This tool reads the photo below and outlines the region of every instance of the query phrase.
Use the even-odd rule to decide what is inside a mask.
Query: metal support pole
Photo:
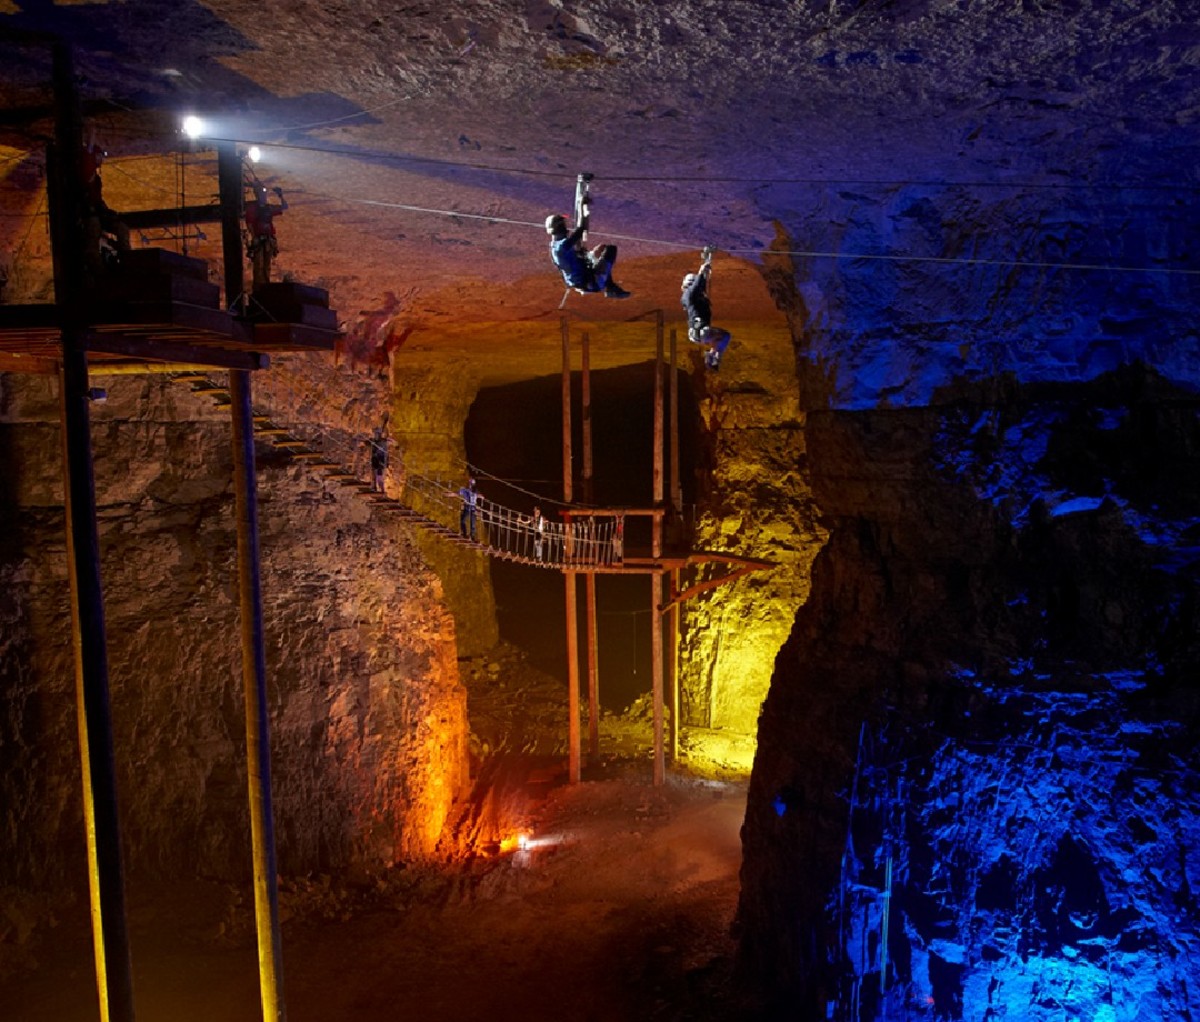
[[[669,333],[669,360],[668,364],[670,405],[669,440],[670,450],[670,496],[677,529],[682,529],[682,498],[679,456],[680,439],[679,435],[680,421],[677,361],[677,331],[673,327]],[[670,695],[670,707],[669,738],[671,763],[677,763],[679,759],[680,721],[680,696],[678,670],[679,607],[673,604],[668,614],[666,623],[668,638],[667,679]],[[669,574],[669,590],[673,596],[678,584],[679,573],[676,569]]]
[[[673,764],[679,761],[681,699],[678,671],[679,617],[679,604],[673,603],[667,614],[666,622],[668,639],[667,680],[670,693],[670,758]],[[667,575],[670,580],[669,590],[673,598],[678,586],[679,570],[675,569]]]
[[[581,744],[579,713],[579,678],[578,633],[576,598],[576,572],[567,569],[564,573],[565,580],[568,675],[568,708],[569,782],[573,784],[580,782]],[[570,349],[569,326],[566,317],[561,318],[562,346],[562,428],[563,482],[564,502],[570,503],[573,499],[572,446],[571,423]],[[571,522],[568,515],[565,523],[564,554],[571,557]]]
[[[593,463],[592,418],[590,379],[590,340],[588,332],[581,332],[581,399],[582,455],[582,485],[584,502],[589,504],[593,502]]]
[[[244,699],[246,716],[247,768],[252,837],[253,874],[262,1012],[265,1022],[280,1022],[287,1016],[283,993],[281,936],[278,903],[275,842],[270,771],[269,718],[266,688],[265,642],[263,634],[261,584],[251,378],[247,371],[230,371],[230,385],[238,545]],[[218,143],[218,176],[226,305],[231,311],[244,313],[244,269],[240,232],[244,191],[241,160],[233,143]]]
[[[90,429],[83,243],[79,225],[84,215],[81,166],[82,128],[70,49],[58,43],[53,50],[56,127],[55,144],[48,149],[48,194],[56,302],[62,328],[61,402],[62,406],[65,508],[76,683],[76,696],[95,964],[100,1016],[103,1022],[132,1022],[135,1016],[115,775],[115,761]]]
[[[561,318],[562,354],[562,443],[563,499],[566,504],[573,501],[571,394],[570,377],[571,371],[569,326],[566,317]]]
[[[664,495],[663,449],[664,419],[663,399],[664,395],[663,379],[664,373],[664,330],[663,313],[661,309],[656,311],[656,345],[653,444],[653,501],[656,508],[662,506]],[[660,556],[661,550],[657,549],[653,552],[655,557]]]
[[[597,618],[596,591],[596,576],[593,571],[585,574],[586,584],[587,652],[589,725],[589,754],[594,760],[599,758],[599,746],[598,663]]]
[[[579,701],[579,663],[578,652],[576,583],[577,573],[568,569],[564,573],[565,581],[568,671],[569,757],[569,784],[580,783],[581,771]]]
[[[231,370],[229,374],[233,436],[244,696],[246,720],[247,767],[253,854],[254,887],[261,1001],[264,1022],[282,1022],[286,1016],[283,996],[281,935],[279,917],[270,768],[269,719],[266,688],[266,670],[261,597],[257,499],[250,373],[244,370]]]
[[[670,488],[671,502],[677,522],[682,513],[682,499],[679,458],[679,429],[680,425],[677,359],[677,332],[673,327],[669,333],[669,362],[668,367],[669,375],[670,419],[669,431],[670,437]]]
[[[218,162],[218,182],[221,220],[223,265],[226,305],[229,311],[246,313],[243,297],[244,287],[244,265],[241,241],[241,225],[244,201],[244,187],[242,175],[242,164],[234,143],[221,142],[217,144]]]
[[[665,772],[663,730],[664,703],[663,696],[663,664],[662,617],[658,609],[664,603],[662,591],[663,572],[655,571],[650,575],[651,589],[651,650],[653,695],[652,710],[654,737],[653,764],[653,782],[657,787],[665,783]]]
[[[663,679],[662,618],[659,609],[664,603],[662,588],[662,572],[656,571],[651,574],[651,646],[652,668],[652,712],[654,739],[654,785],[662,785],[665,781],[663,718]],[[656,314],[656,356],[655,369],[653,463],[654,508],[661,509],[663,502],[663,369],[664,337],[663,314],[661,308]],[[652,524],[652,556],[657,560],[662,554],[662,515],[655,513]]]

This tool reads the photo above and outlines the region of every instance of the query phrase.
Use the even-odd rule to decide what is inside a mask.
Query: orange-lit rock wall
[[[392,395],[389,430],[405,459],[425,476],[446,482],[447,487],[456,490],[466,482],[463,428],[478,385],[475,368],[467,361],[441,360],[432,365],[412,357],[397,361],[392,370]],[[433,538],[420,535],[416,538],[427,561],[441,580],[446,601],[454,616],[459,656],[476,656],[492,648],[499,639],[495,602],[487,559]],[[480,490],[487,496],[486,483]]]
[[[467,781],[465,694],[458,679],[453,625],[437,584],[405,527],[392,523],[345,490],[338,492],[282,453],[257,444],[263,597],[276,823],[281,873],[375,868],[432,852],[453,799]],[[91,409],[121,818],[130,876],[246,876],[250,861],[229,415],[181,385],[146,376],[103,377],[109,400]],[[83,850],[56,385],[53,380],[0,376],[0,458],[4,540],[0,547],[0,885],[34,886],[83,881]]]

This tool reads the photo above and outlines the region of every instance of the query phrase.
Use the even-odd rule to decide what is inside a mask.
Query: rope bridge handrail
[[[267,409],[256,406],[253,413],[256,436],[335,481],[350,487],[374,504],[403,513],[408,520],[432,533],[498,558],[548,568],[621,565],[624,557],[624,513],[607,515],[592,513],[578,520],[551,521],[543,516],[511,508],[477,494],[467,498],[453,483],[405,469],[402,473],[402,499],[393,498],[376,489],[359,466],[369,467],[371,450],[385,441],[310,419],[282,424]],[[204,373],[178,373],[173,378],[192,384],[192,390],[223,400],[229,390]],[[328,398],[284,385],[283,390],[297,409]]]

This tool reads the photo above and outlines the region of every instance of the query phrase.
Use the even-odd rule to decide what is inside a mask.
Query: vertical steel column
[[[582,456],[582,481],[583,501],[587,504],[593,503],[593,462],[592,417],[590,381],[590,340],[589,335],[586,331],[581,333],[581,402]]]
[[[674,513],[678,522],[682,512],[682,498],[679,459],[679,429],[680,425],[677,359],[677,332],[673,327],[669,333],[669,370],[670,422],[669,426],[670,442],[670,493]]]
[[[282,951],[279,919],[270,768],[269,712],[267,703],[265,649],[262,618],[257,501],[250,373],[245,370],[230,370],[230,385],[236,501],[244,699],[246,719],[247,767],[252,836],[254,887],[261,1001],[264,1022],[281,1022],[286,1016],[282,983]]]
[[[55,96],[55,143],[47,151],[47,187],[57,312],[62,329],[60,392],[62,408],[65,510],[76,683],[77,713],[96,978],[100,1015],[103,1022],[132,1022],[135,1016],[116,785],[114,747],[90,430],[83,236],[79,226],[84,216],[81,161],[82,127],[70,50],[61,42],[53,47],[53,80]]]
[[[568,673],[568,701],[569,783],[576,784],[581,780],[581,753],[578,637],[577,618],[577,572],[568,569],[564,574],[565,579]]]
[[[663,679],[662,619],[660,609],[664,602],[662,591],[662,573],[656,570],[651,573],[651,645],[652,669],[652,711],[654,738],[654,785],[662,785],[665,781],[663,718],[664,714]],[[663,456],[663,376],[664,336],[663,314],[661,309],[656,312],[656,349],[654,402],[653,495],[655,513],[652,520],[652,557],[657,560],[662,554]]]
[[[562,352],[562,449],[563,499],[565,503],[570,503],[573,499],[572,432],[571,405],[571,386],[570,341],[568,320],[565,316],[560,319]]]
[[[585,574],[586,586],[586,601],[588,693],[589,711],[589,754],[594,759],[599,758],[599,739],[598,726],[599,716],[598,693],[598,649],[596,587],[596,572],[589,572]]]
[[[581,741],[579,715],[579,674],[576,572],[568,569],[564,572],[565,584],[567,657],[568,661],[568,707],[569,783],[579,783],[581,775]],[[561,318],[562,348],[562,438],[564,502],[569,504],[573,499],[570,363],[569,325],[565,316]],[[565,522],[564,553],[571,557],[571,522],[568,514]]]
[[[679,604],[673,603],[668,613],[666,622],[668,639],[667,656],[667,673],[670,696],[670,759],[675,764],[679,758],[681,701],[678,671],[679,618]],[[670,583],[670,595],[673,600],[679,581],[679,571],[677,569],[669,573]]]
[[[664,473],[663,458],[664,420],[663,394],[664,374],[664,328],[663,313],[660,308],[656,313],[656,347],[653,434],[653,507],[660,508],[664,500]],[[654,556],[658,556],[660,552],[656,550]]]
[[[669,333],[669,375],[670,415],[669,431],[670,441],[670,493],[676,529],[682,533],[682,497],[679,458],[679,432],[680,422],[677,359],[677,332],[673,327]],[[678,670],[679,604],[673,604],[668,614],[666,624],[668,632],[667,663],[667,681],[670,693],[670,758],[673,764],[678,761],[680,733],[680,696]],[[679,581],[679,570],[670,573],[669,591],[673,600]]]
[[[587,646],[588,728],[589,736],[589,754],[594,760],[599,754],[598,721],[599,717],[596,603],[596,577],[594,572],[587,572],[585,576],[586,594],[585,611]],[[590,337],[586,331],[581,333],[581,402],[583,499],[587,503],[593,503],[593,444],[590,375]]]
[[[287,1016],[283,993],[282,956],[270,766],[270,735],[262,609],[260,560],[251,378],[249,371],[230,370],[230,386],[237,528],[244,702],[246,719],[248,789],[252,837],[253,872],[261,1006],[265,1022],[281,1022]],[[222,218],[222,241],[226,302],[232,312],[242,298],[244,275],[240,235],[243,188],[240,158],[233,143],[218,144],[218,179]]]
[[[234,143],[221,142],[217,144],[218,162],[218,182],[221,211],[222,248],[226,306],[232,312],[245,311],[242,303],[244,286],[244,265],[241,241],[241,224],[243,212],[244,190],[242,175],[242,164]]]

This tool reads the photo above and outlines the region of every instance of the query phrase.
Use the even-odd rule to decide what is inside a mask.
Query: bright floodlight
[[[187,137],[194,139],[199,137],[204,133],[205,125],[203,121],[198,117],[194,115],[187,115],[182,122],[182,130]]]
[[[257,163],[261,160],[262,152],[258,146],[251,146],[246,154],[252,163]]]

